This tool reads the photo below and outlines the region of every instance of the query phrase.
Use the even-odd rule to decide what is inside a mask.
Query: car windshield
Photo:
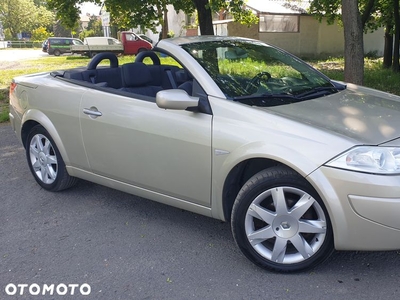
[[[73,42],[72,43],[75,45],[84,45],[84,43],[82,41],[75,39],[71,41]]]
[[[262,105],[267,101],[277,100],[285,102],[301,101],[318,97],[337,92],[341,87],[335,85],[325,76],[301,60],[281,50],[258,41],[246,40],[225,40],[221,41],[210,41],[185,44],[181,47],[197,60],[204,68],[224,93],[228,99],[244,102],[254,105]]]

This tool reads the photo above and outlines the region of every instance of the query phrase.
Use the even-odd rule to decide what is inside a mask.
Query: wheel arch
[[[279,162],[271,159],[263,158],[252,158],[242,161],[233,167],[228,174],[224,183],[222,195],[223,208],[224,220],[230,221],[231,217],[232,209],[234,202],[240,190],[247,180],[260,171],[274,166],[283,165]]]
[[[255,157],[253,158],[249,158],[238,163],[230,170],[224,182],[222,193],[222,207],[224,219],[230,222],[233,205],[238,194],[243,185],[254,175],[261,171],[272,167],[281,166],[288,168],[297,173],[310,183],[311,186],[315,189],[312,183],[306,179],[307,174],[302,174],[299,170],[294,168],[283,162],[281,162],[271,158],[259,157]]]
[[[56,129],[50,119],[43,113],[37,110],[28,110],[25,114],[22,120],[21,135],[21,139],[24,146],[26,149],[27,138],[29,134],[33,127],[37,125],[41,125],[49,134],[53,140],[57,147],[64,161],[68,166],[69,162],[69,159],[67,154],[63,143]]]

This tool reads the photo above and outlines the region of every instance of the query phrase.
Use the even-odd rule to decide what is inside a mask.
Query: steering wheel
[[[253,77],[247,85],[246,87],[246,91],[251,91],[259,87],[261,81],[265,81],[265,82],[269,81],[272,77],[270,73],[266,72],[261,72],[259,73]]]

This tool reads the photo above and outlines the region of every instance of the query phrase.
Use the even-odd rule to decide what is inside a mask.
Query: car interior
[[[52,72],[52,76],[56,77],[93,88],[115,93],[119,93],[129,96],[145,96],[144,100],[150,100],[146,97],[154,98],[158,91],[169,89],[181,89],[187,92],[191,97],[193,94],[193,78],[185,69],[172,65],[161,65],[158,55],[152,51],[145,51],[138,54],[134,62],[119,65],[118,58],[115,54],[106,52],[97,54],[92,59],[86,67],[77,68],[69,70]],[[98,66],[102,60],[110,60],[110,66]],[[150,65],[144,64],[143,61],[148,56],[154,64]]]

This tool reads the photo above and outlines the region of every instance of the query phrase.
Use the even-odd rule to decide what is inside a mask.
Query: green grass
[[[8,90],[6,89],[0,89],[0,123],[7,122],[9,119],[8,112],[9,114],[8,105]]]
[[[394,73],[389,69],[384,69],[382,62],[383,62],[382,58],[365,58],[364,75],[364,86],[370,87],[376,89],[391,93],[400,96],[400,73]],[[332,79],[344,81],[344,62],[343,58],[332,58],[327,60],[314,61],[309,61],[310,64]]]
[[[60,57],[44,57],[39,59],[4,63],[0,66],[0,122],[4,122],[8,121],[8,88],[12,79],[17,76],[33,73],[67,69],[82,66],[86,66],[91,59],[78,56],[62,56]],[[364,85],[373,88],[398,95],[400,95],[400,73],[394,73],[389,69],[382,68],[382,58],[366,58],[365,62]],[[329,77],[336,80],[344,81],[344,62],[343,58],[330,58],[325,60],[307,60],[311,65],[318,69]],[[118,58],[121,65],[128,62],[134,62],[135,56],[123,56]],[[164,64],[174,64],[173,60],[168,58],[161,58]],[[107,65],[108,60],[101,64]],[[274,73],[279,73],[279,70],[275,70]],[[260,66],[255,66],[256,70]],[[145,62],[150,58],[146,58]]]

